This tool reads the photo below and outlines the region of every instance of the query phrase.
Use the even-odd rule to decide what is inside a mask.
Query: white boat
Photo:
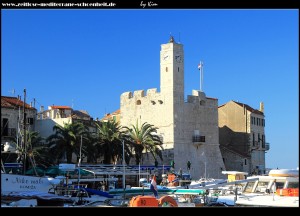
[[[235,206],[267,207],[299,207],[299,170],[284,169],[280,170],[277,170],[271,170],[268,176],[251,176],[247,178],[244,184],[243,189],[240,194],[233,195],[227,196],[219,196],[217,200],[219,202],[224,202],[228,201],[233,202]]]
[[[11,192],[35,192],[33,191],[41,192],[45,192],[47,193],[51,188],[60,183],[60,179],[55,179],[51,177],[43,176],[44,177],[26,175],[18,173],[19,174],[10,173],[6,173],[6,164],[3,163],[1,158],[2,167],[1,172],[1,195],[6,195],[10,193]],[[3,153],[12,154],[18,154],[18,153],[14,148],[14,151],[6,151],[7,149],[11,149],[11,146],[8,142],[4,147],[4,151],[0,153],[5,154]],[[7,165],[8,167],[13,169],[14,168],[22,170],[23,169],[22,164],[18,163],[8,163]]]
[[[210,186],[214,186],[220,184],[226,183],[228,181],[225,179],[216,179],[210,178],[208,179],[202,178],[198,180],[192,180],[190,184],[189,183],[188,188],[194,189],[199,188],[201,188],[205,187],[206,188]]]
[[[43,192],[48,192],[55,185],[60,183],[60,180],[49,177],[41,177],[24,175],[1,173],[1,194],[8,194],[11,192],[30,192],[34,191]]]

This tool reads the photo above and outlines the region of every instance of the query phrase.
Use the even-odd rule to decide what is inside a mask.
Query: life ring
[[[178,207],[178,205],[176,201],[171,197],[167,195],[166,196],[162,196],[158,201],[158,205],[160,206],[164,206],[165,204],[166,202],[168,206],[174,207]]]

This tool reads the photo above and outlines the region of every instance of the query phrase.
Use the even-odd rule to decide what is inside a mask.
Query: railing
[[[193,142],[205,142],[205,136],[195,135],[193,135],[193,139],[192,137]]]
[[[269,143],[265,143],[265,149],[266,151],[270,150],[270,144]]]

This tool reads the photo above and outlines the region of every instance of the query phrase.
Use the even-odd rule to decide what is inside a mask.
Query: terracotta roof
[[[121,114],[120,113],[120,109],[119,109],[114,112],[110,114],[110,113],[107,114],[100,120],[104,121],[102,120],[107,120],[111,118],[113,116]]]
[[[71,107],[67,106],[56,106],[58,105],[54,106],[55,105],[51,106],[50,105],[51,109],[73,109]]]
[[[112,115],[116,115],[120,114],[120,109],[118,109],[118,110],[112,113]]]
[[[6,108],[10,108],[15,109],[21,107],[23,107],[23,104],[24,102],[16,97],[13,97],[1,96],[1,107]],[[29,104],[25,103],[25,108],[28,109],[35,109],[35,108],[30,106]]]

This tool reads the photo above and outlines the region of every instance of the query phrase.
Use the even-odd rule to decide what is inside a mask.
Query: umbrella
[[[36,168],[32,168],[26,171],[25,174],[28,175],[35,175],[37,174],[39,176],[44,176],[45,172],[45,170],[43,168],[39,167],[34,167]]]
[[[79,171],[80,175],[86,176],[88,175],[92,175],[95,174],[91,171],[83,169],[80,168]],[[78,169],[77,169],[73,172],[69,172],[72,174],[76,174],[77,176],[78,172]]]
[[[63,175],[64,173],[63,171],[59,170],[59,167],[57,166],[50,166],[52,167],[48,167],[45,173],[47,175],[52,176]]]

